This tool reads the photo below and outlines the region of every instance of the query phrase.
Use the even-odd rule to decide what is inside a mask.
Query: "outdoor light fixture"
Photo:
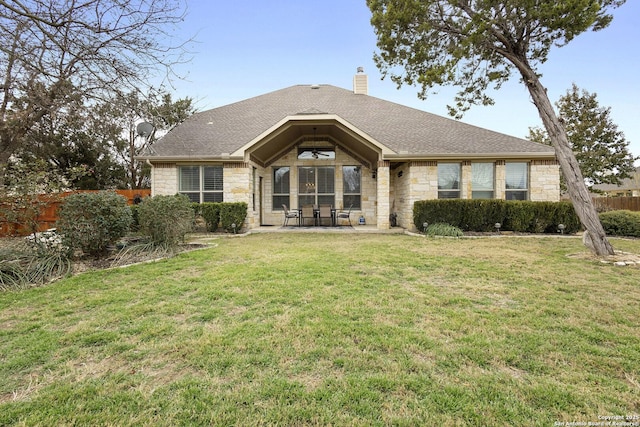
[[[423,230],[425,233],[428,226],[428,222],[424,222],[423,225]]]
[[[233,230],[234,234],[236,234],[236,223],[232,223],[231,226]]]
[[[564,224],[559,224],[558,227],[558,231],[562,234],[564,234],[565,226]]]
[[[499,223],[495,223],[494,227],[495,227],[498,234],[500,234],[500,232],[501,224]]]

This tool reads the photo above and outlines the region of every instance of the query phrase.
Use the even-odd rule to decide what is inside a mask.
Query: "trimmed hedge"
[[[231,203],[227,202],[215,203],[208,202],[203,204],[195,203],[193,206],[195,213],[203,218],[206,224],[208,231],[215,232],[221,226],[226,232],[237,232],[242,229],[247,213],[248,207],[247,203],[241,202],[235,202]],[[236,223],[236,230],[231,226]]]
[[[635,212],[627,210],[618,210],[614,211],[604,212],[598,215],[606,233],[610,235],[619,236],[636,237],[640,237],[640,212]]]
[[[247,203],[240,202],[238,203],[222,203],[220,211],[220,221],[222,228],[229,232],[237,232],[242,229],[247,213],[248,207]],[[236,225],[235,229],[231,226],[234,224]]]
[[[528,233],[556,233],[558,224],[565,224],[565,233],[575,233],[581,229],[580,222],[570,202],[549,202],[509,201],[493,199],[435,199],[415,202],[413,210],[414,225],[421,231],[425,222],[430,224],[439,223],[445,223],[459,228],[464,231],[483,232],[495,231],[495,223],[501,223],[501,230]]]

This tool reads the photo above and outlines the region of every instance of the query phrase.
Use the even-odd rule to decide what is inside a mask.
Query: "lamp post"
[[[500,234],[500,232],[501,224],[499,223],[495,223],[494,227],[495,227],[498,234]]]
[[[423,232],[426,232],[428,226],[428,222],[424,222],[423,225]]]
[[[564,224],[559,224],[558,227],[558,231],[562,234],[564,234],[565,226]]]

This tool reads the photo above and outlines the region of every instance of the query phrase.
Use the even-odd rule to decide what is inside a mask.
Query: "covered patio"
[[[259,166],[255,171],[260,177],[258,184],[260,225],[276,225],[284,223],[302,225],[320,225],[346,223],[357,224],[361,217],[366,224],[388,228],[389,204],[389,171],[388,162],[380,162],[385,153],[391,153],[389,149],[336,115],[314,112],[301,113],[287,117],[251,142],[238,150],[237,154],[244,152],[251,162]],[[285,221],[285,208],[293,213],[299,216]],[[347,220],[338,218],[341,212],[343,216],[348,212]],[[330,214],[321,212],[323,207],[330,209]]]

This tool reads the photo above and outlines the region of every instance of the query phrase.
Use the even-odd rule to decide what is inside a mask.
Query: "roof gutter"
[[[487,160],[491,159],[495,160],[514,159],[556,159],[555,152],[496,152],[498,153],[433,153],[411,154],[403,153],[395,154],[383,154],[383,160],[392,160],[396,161],[407,160],[451,160],[455,159],[464,160],[468,160],[472,159],[479,160]]]
[[[237,161],[244,162],[244,156],[238,156],[222,155],[220,156],[135,156],[135,160],[144,161],[145,163],[164,162],[214,162]]]

